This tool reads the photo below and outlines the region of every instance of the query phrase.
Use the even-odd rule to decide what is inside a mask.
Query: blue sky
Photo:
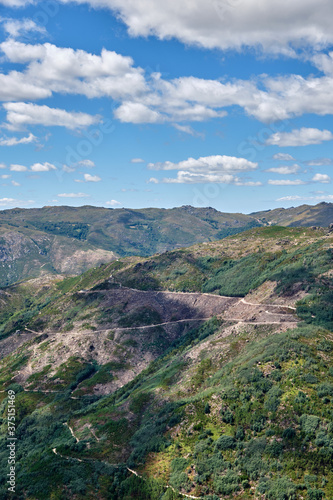
[[[244,212],[332,201],[333,135],[333,35],[330,24],[333,14],[332,0],[194,0],[182,3],[177,0],[98,0],[76,1],[0,0],[0,208],[39,207],[46,205],[93,205],[109,207],[170,207],[183,205],[208,206],[227,212]]]

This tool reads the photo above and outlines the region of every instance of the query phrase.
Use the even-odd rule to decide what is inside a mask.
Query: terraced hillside
[[[332,418],[333,376],[332,366],[333,344],[333,269],[332,260],[333,234],[323,229],[269,227],[255,229],[225,239],[146,258],[128,257],[90,270],[80,276],[62,279],[52,276],[36,279],[2,289],[0,299],[1,342],[1,441],[6,442],[7,389],[16,390],[18,452],[17,498],[40,499],[59,498],[144,499],[209,498],[313,499],[333,497],[333,422]],[[7,455],[0,452],[2,495],[6,498],[5,475]]]

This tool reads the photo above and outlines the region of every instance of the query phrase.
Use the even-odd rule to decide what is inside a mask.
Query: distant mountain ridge
[[[170,209],[149,208],[141,209],[112,209],[92,206],[72,207],[66,206],[25,209],[17,208],[0,211],[0,286],[9,285],[19,280],[39,275],[44,272],[55,274],[79,274],[91,267],[126,256],[146,256],[200,243],[218,240],[245,230],[266,225],[299,226],[328,226],[333,220],[333,204],[321,203],[315,206],[303,205],[297,208],[279,209],[249,214],[220,212],[212,207],[200,208],[187,205]]]
[[[333,203],[322,202],[314,206],[308,205],[305,204],[297,207],[292,207],[287,209],[281,208],[259,212],[255,212],[249,215],[256,217],[265,223],[267,220],[270,224],[294,227],[301,226],[318,226],[325,227],[332,223],[333,223]]]

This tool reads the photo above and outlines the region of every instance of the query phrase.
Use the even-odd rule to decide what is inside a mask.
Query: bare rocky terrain
[[[72,329],[68,331],[58,331],[48,330],[40,332],[34,332],[28,329],[0,342],[1,357],[21,348],[29,357],[29,361],[15,377],[15,381],[21,384],[28,390],[46,390],[58,392],[62,381],[59,377],[54,378],[62,365],[70,362],[73,358],[104,365],[112,362],[116,367],[112,381],[95,384],[88,392],[92,391],[97,394],[108,394],[130,381],[144,369],[176,339],[182,336],[192,328],[213,317],[223,320],[220,329],[220,333],[214,336],[214,349],[221,351],[220,339],[239,332],[241,328],[250,334],[255,333],[256,327],[269,326],[272,332],[284,331],[297,323],[294,307],[290,305],[290,296],[285,304],[254,303],[251,296],[243,298],[200,293],[184,293],[157,291],[144,291],[124,288],[94,291],[80,290],[77,295],[87,298],[92,295],[100,297],[98,309],[104,312],[102,321],[96,321],[96,309],[89,323],[83,319],[76,321]],[[35,373],[43,372],[47,373],[37,381],[28,379]],[[197,352],[192,350],[191,357],[199,356],[200,352],[209,346],[202,344]]]

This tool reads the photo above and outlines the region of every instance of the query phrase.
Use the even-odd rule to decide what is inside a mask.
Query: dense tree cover
[[[58,235],[61,235],[72,238],[76,238],[80,240],[86,240],[89,230],[89,224],[84,223],[80,222],[69,222],[63,221],[51,222],[49,221],[47,222],[35,220],[30,223],[39,230],[47,232]]]

